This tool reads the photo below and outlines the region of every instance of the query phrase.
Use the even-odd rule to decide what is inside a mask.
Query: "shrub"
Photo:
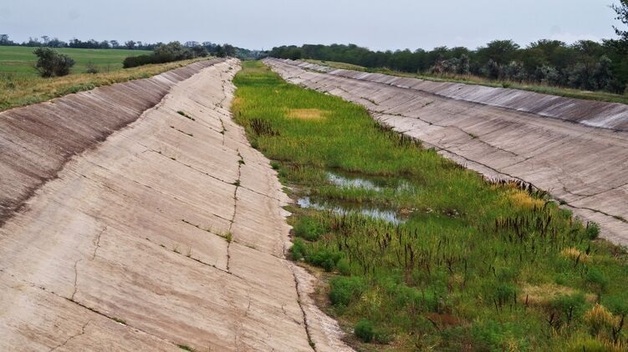
[[[597,223],[593,222],[588,222],[586,228],[586,235],[589,239],[593,240],[598,238],[600,231],[599,225]]]
[[[90,62],[89,61],[86,65],[86,73],[95,74],[99,73],[99,69],[98,68],[94,63]]]
[[[364,342],[368,343],[372,341],[375,335],[374,330],[373,324],[369,320],[363,319],[356,324],[354,331],[355,335]]]
[[[366,288],[365,282],[359,277],[334,277],[330,283],[330,291],[329,295],[332,304],[336,306],[348,306],[353,300],[359,299]]]
[[[33,53],[39,58],[36,64],[36,68],[42,77],[64,76],[69,74],[71,68],[75,63],[75,61],[67,55],[58,53],[58,52],[50,48],[39,47]]]
[[[316,241],[320,236],[326,232],[325,227],[316,219],[308,217],[305,217],[300,219],[294,227],[294,231],[296,236],[303,238],[309,241]]]
[[[293,243],[293,245],[290,249],[290,253],[293,260],[297,261],[302,259],[306,256],[307,252],[306,244],[305,244],[303,240],[299,239],[295,239]]]
[[[586,301],[584,296],[581,292],[576,294],[568,295],[560,295],[553,299],[550,305],[554,313],[558,313],[558,316],[554,318],[563,319],[569,325],[575,317],[579,317],[583,312],[585,308]],[[557,320],[555,326],[559,326],[561,320]]]
[[[319,248],[306,257],[306,260],[313,265],[317,266],[322,267],[325,271],[330,272],[336,267],[336,263],[340,260],[342,256],[340,253],[331,251],[331,250],[324,248]]]

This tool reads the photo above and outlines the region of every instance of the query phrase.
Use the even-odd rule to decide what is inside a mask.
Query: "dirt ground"
[[[313,291],[312,276],[283,257],[290,240],[283,207],[288,201],[268,161],[248,144],[242,129],[230,119],[229,106],[235,88],[230,81],[240,67],[235,59],[192,68],[192,72],[165,73],[149,80],[103,88],[0,114],[0,158],[3,222],[0,232],[0,351],[181,351],[337,351],[350,350],[343,344],[337,324],[316,308],[308,294]]]
[[[628,245],[628,144],[628,105],[604,103],[557,97],[522,91],[423,80],[344,70],[335,70],[303,62],[266,59],[272,68],[290,82],[338,96],[366,107],[375,119],[399,132],[420,140],[426,148],[435,148],[441,154],[492,179],[513,179],[522,180],[548,192],[577,215],[587,221],[594,221],[600,224],[602,237],[619,244]]]

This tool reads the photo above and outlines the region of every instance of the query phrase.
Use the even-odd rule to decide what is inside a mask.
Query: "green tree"
[[[515,43],[511,40],[495,40],[488,43],[486,47],[480,48],[477,50],[477,54],[481,62],[486,63],[490,60],[494,61],[497,65],[503,65],[507,64],[516,59],[516,56],[519,49],[519,45]]]
[[[620,0],[620,5],[612,4],[611,7],[617,14],[616,19],[620,21],[625,25],[628,25],[628,0]],[[617,27],[613,26],[614,29],[617,35],[621,36],[624,41],[628,42],[628,30],[623,30]]]
[[[58,52],[50,48],[40,47],[33,52],[39,58],[36,64],[36,68],[42,77],[64,76],[70,73],[70,68],[75,64],[75,61],[67,55],[58,53]]]

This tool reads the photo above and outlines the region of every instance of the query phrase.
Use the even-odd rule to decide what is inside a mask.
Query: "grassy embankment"
[[[22,106],[44,101],[71,93],[88,90],[101,86],[141,78],[146,78],[193,62],[193,60],[183,61],[158,65],[150,65],[129,69],[122,70],[122,61],[128,56],[145,54],[149,51],[109,49],[59,49],[58,51],[71,57],[77,62],[68,76],[52,78],[40,78],[35,69],[36,57],[33,53],[35,48],[0,46],[0,111],[15,107]],[[86,73],[88,63],[94,64],[100,73],[94,74]]]
[[[305,60],[305,61],[334,68],[367,72],[373,72],[402,77],[415,78],[439,82],[449,82],[471,84],[502,88],[510,88],[564,97],[600,101],[628,104],[628,95],[623,95],[600,91],[586,91],[575,89],[532,83],[509,81],[493,81],[481,77],[470,75],[456,75],[452,74],[442,75],[435,75],[415,74],[404,72],[395,71],[388,69],[369,69],[361,66],[338,62],[314,60]]]
[[[252,145],[267,156],[294,198],[308,197],[320,207],[306,208],[291,207],[295,238],[291,252],[294,259],[312,267],[322,279],[320,301],[348,332],[355,330],[349,340],[361,350],[541,351],[624,350],[628,347],[624,318],[628,313],[628,268],[626,252],[603,241],[590,239],[597,237],[597,229],[574,220],[570,213],[544,198],[543,192],[525,191],[511,185],[493,185],[412,141],[377,126],[363,109],[339,99],[287,84],[259,63],[245,61],[244,68],[234,79],[238,88],[233,106],[234,117],[245,128]],[[363,215],[359,210],[339,212],[339,207],[389,210],[403,219],[396,223]],[[341,186],[329,172],[349,178],[366,179]],[[332,210],[320,210],[325,204]]]

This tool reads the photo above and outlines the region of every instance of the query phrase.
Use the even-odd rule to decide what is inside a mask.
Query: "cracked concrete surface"
[[[492,179],[507,178],[522,180],[549,192],[585,220],[600,223],[602,236],[618,244],[628,245],[628,112],[628,105],[586,101],[513,90],[442,82],[434,82],[353,71],[332,69],[297,61],[266,59],[267,63],[286,80],[299,85],[338,96],[366,107],[374,119],[398,132],[420,140],[426,148],[435,148],[441,154]]]
[[[313,291],[311,276],[285,259],[284,252],[289,245],[287,214],[281,207],[289,202],[267,160],[247,143],[243,130],[230,119],[229,106],[234,90],[231,80],[239,65],[236,59],[196,68],[197,73],[168,85],[166,95],[154,94],[151,87],[159,83],[131,83],[146,86],[149,104],[130,90],[116,91],[116,86],[103,88],[105,93],[124,99],[132,95],[137,116],[111,126],[99,122],[108,133],[83,133],[71,156],[65,157],[63,139],[36,130],[37,116],[28,117],[30,132],[19,130],[20,116],[46,111],[46,106],[72,106],[73,119],[64,115],[63,109],[54,109],[57,119],[44,118],[47,124],[61,123],[54,130],[72,131],[77,118],[79,128],[94,129],[80,120],[81,98],[76,96],[0,114],[0,143],[23,133],[39,136],[35,139],[23,138],[19,145],[38,144],[30,150],[11,149],[11,155],[0,153],[0,169],[12,170],[10,176],[35,170],[32,178],[1,180],[4,223],[0,229],[0,350],[23,351],[179,351],[182,345],[198,351],[313,351],[333,351],[350,350],[341,342],[337,324],[319,311],[307,296]],[[91,122],[115,117],[120,109],[112,105],[111,111],[99,107],[99,115],[88,117]],[[83,95],[98,99],[101,89]],[[155,81],[160,82],[171,76],[165,75]]]

